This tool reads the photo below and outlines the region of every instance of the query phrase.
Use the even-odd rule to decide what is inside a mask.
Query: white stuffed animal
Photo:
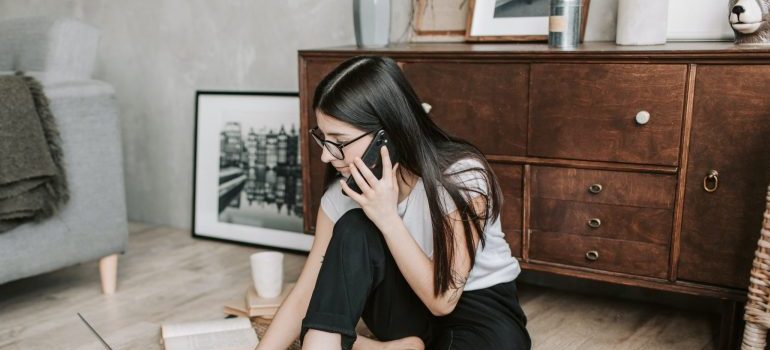
[[[735,44],[770,44],[770,25],[768,22],[770,19],[770,0],[730,0],[729,5],[729,21],[735,33]]]

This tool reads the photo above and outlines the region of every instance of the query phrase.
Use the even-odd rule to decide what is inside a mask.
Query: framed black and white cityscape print
[[[240,242],[309,252],[313,236],[303,233],[303,209],[299,127],[299,98],[297,93],[198,91],[196,95],[196,109],[194,153],[193,236]]]

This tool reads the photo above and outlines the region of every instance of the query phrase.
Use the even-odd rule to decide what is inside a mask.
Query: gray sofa
[[[39,223],[27,223],[0,235],[0,284],[10,281],[98,259],[103,293],[110,294],[116,290],[117,254],[125,252],[128,236],[120,126],[112,85],[91,78],[94,69],[99,34],[96,28],[73,19],[19,18],[0,21],[0,74],[10,74],[14,71],[21,70],[36,78],[42,83],[60,132],[70,199],[58,214]]]

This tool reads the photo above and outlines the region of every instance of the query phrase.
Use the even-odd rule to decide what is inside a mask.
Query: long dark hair
[[[479,236],[479,243],[485,246],[484,227],[489,223],[487,218],[497,219],[501,209],[502,197],[496,177],[480,150],[466,140],[450,135],[436,125],[422,106],[421,101],[394,60],[388,57],[376,56],[356,56],[343,62],[325,77],[315,89],[312,109],[366,131],[373,131],[382,128],[388,133],[400,157],[399,166],[422,178],[430,209],[433,232],[434,292],[436,296],[444,294],[450,287],[457,288],[459,283],[463,283],[453,272],[454,233],[450,222],[441,209],[439,185],[443,186],[459,211],[465,232],[466,244],[473,268],[476,251],[470,225],[474,227]],[[486,182],[487,194],[476,187],[465,186],[463,182],[454,181],[452,177],[468,171],[475,171],[478,179]],[[458,160],[468,158],[478,160],[483,166],[445,174],[446,170]],[[472,204],[472,199],[462,195],[460,191],[473,191],[481,194],[485,201],[485,210],[477,213]],[[325,172],[324,191],[340,176],[330,163]]]

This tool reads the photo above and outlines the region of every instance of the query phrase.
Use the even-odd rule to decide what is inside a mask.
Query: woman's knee
[[[373,222],[369,219],[361,208],[354,208],[343,214],[336,222],[333,229],[332,240],[360,240],[368,238],[375,238],[380,234],[379,230]]]

